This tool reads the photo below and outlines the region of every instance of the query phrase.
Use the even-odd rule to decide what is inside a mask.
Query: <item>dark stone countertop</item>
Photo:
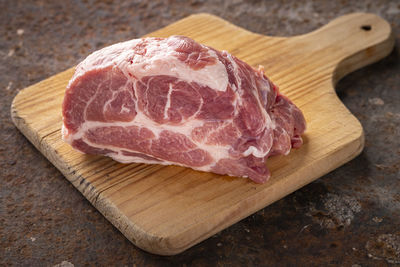
[[[138,1],[14,1],[0,0],[0,190],[0,265],[24,265],[29,266],[65,264],[107,266],[113,265],[162,266],[180,266],[225,265],[254,266],[267,265],[276,266],[295,265],[382,266],[400,263],[400,61],[399,55],[400,25],[400,3],[396,1],[373,0],[359,1],[308,1],[304,0],[270,1]],[[379,62],[348,75],[337,86],[338,96],[361,122],[365,129],[366,145],[360,156],[336,170],[177,256],[166,257],[151,255],[135,247],[96,210],[27,140],[14,126],[10,118],[10,103],[19,90],[75,65],[89,53],[106,45],[143,35],[193,13],[204,12],[212,13],[245,28],[262,34],[287,36],[309,32],[344,14],[358,11],[378,14],[390,22],[396,36],[396,46],[391,55]]]

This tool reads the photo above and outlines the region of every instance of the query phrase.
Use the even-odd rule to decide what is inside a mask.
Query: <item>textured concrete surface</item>
[[[400,264],[400,60],[399,56],[400,24],[400,3],[396,1],[371,0],[361,1],[245,1],[102,1],[18,1],[0,0],[0,225],[0,265],[51,266],[113,265],[162,266],[196,266],[209,265],[256,266],[265,265],[278,266],[295,265],[382,266]],[[337,86],[338,95],[364,126],[366,137],[366,148],[357,158],[318,180],[177,256],[164,257],[148,254],[135,247],[98,212],[25,138],[12,124],[9,109],[12,100],[19,90],[77,64],[90,52],[115,42],[140,36],[193,13],[202,12],[212,13],[252,31],[264,34],[285,36],[305,33],[319,27],[340,15],[356,11],[370,12],[380,15],[391,23],[396,37],[396,47],[392,54],[385,59],[345,77]]]

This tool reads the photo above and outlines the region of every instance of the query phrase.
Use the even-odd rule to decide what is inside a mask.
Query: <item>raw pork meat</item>
[[[288,99],[279,93],[277,87],[270,82],[263,73],[262,67],[257,70],[225,51],[219,51],[200,44],[189,38],[181,36],[172,36],[168,38],[145,38],[119,43],[94,52],[78,65],[74,74],[67,87],[63,104],[63,139],[74,148],[85,153],[106,155],[122,163],[130,162],[186,166],[198,170],[249,178],[258,183],[263,183],[271,176],[264,161],[271,155],[288,154],[292,147],[297,148],[302,144],[301,134],[305,131],[305,120],[300,110]]]

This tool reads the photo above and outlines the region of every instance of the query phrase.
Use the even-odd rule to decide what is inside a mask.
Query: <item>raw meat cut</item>
[[[305,129],[305,120],[300,110],[288,99],[278,92],[278,88],[265,77],[262,66],[257,70],[225,51],[219,51],[200,44],[189,38],[182,36],[172,36],[168,38],[143,38],[120,43],[102,49],[93,53],[77,66],[75,73],[67,87],[63,104],[63,124],[62,131],[63,139],[74,148],[85,153],[106,155],[122,163],[130,162],[186,166],[198,170],[249,178],[258,183],[263,183],[271,176],[264,161],[270,156],[280,154],[288,154],[291,148],[299,148],[302,143],[301,135]]]

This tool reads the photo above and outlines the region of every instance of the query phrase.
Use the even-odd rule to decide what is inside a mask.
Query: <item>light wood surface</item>
[[[358,13],[341,17],[311,33],[294,37],[268,37],[247,31],[209,14],[193,15],[148,35],[164,37],[176,34],[189,36],[197,41],[221,50],[226,50],[253,66],[265,65],[266,74],[304,113],[308,128],[304,138],[304,144],[299,150],[292,150],[289,156],[277,156],[269,159],[267,164],[272,173],[272,178],[263,185],[256,184],[247,179],[230,177],[195,171],[184,167],[138,164],[120,164],[106,157],[80,154],[61,140],[61,105],[66,86],[73,73],[72,68],[20,91],[13,101],[11,110],[14,123],[23,133],[108,220],[112,223],[134,244],[149,252],[165,255],[177,254],[307,184],[350,160],[360,153],[364,144],[363,130],[358,120],[348,111],[335,94],[334,85],[342,77],[352,71],[385,57],[392,50],[394,42],[389,24],[375,15]],[[361,28],[367,25],[371,26],[370,31]]]

